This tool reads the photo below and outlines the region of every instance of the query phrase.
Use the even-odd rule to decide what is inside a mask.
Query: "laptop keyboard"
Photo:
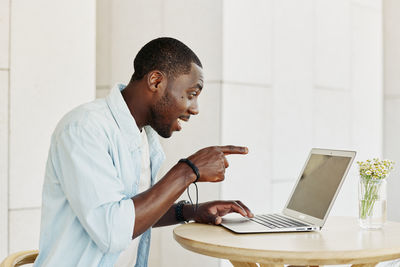
[[[272,229],[277,228],[283,228],[300,227],[309,226],[300,222],[281,215],[279,214],[268,214],[266,215],[257,215],[253,218],[249,218],[255,222],[266,226]]]

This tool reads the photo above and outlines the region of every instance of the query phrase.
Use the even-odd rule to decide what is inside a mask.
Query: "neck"
[[[127,105],[130,112],[134,119],[140,131],[142,131],[142,128],[148,124],[148,119],[149,108],[145,100],[146,100],[145,96],[143,93],[143,89],[140,81],[135,81],[129,83],[124,89],[121,93],[123,98]]]

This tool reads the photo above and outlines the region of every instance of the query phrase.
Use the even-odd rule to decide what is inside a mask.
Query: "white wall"
[[[29,1],[19,0],[8,1],[0,0],[0,7],[0,130],[0,180],[1,184],[0,215],[0,231],[1,237],[0,258],[15,251],[26,249],[37,249],[39,240],[41,193],[46,159],[50,141],[50,136],[58,120],[69,110],[81,103],[95,98],[95,1],[79,1],[57,2],[46,0]]]
[[[400,196],[399,192],[400,184],[400,115],[400,62],[400,27],[399,29],[400,21],[399,15],[400,11],[400,1],[394,0],[385,0],[383,5],[384,23],[384,107],[384,136],[383,140],[384,152],[384,156],[396,162],[393,174],[388,177],[388,217],[392,220],[400,221],[400,209],[398,203],[400,203]]]
[[[230,178],[222,186],[222,198],[245,198],[249,204],[257,210],[278,211],[282,208],[311,147],[320,147],[358,150],[358,160],[381,155],[382,103],[382,86],[381,10],[380,1],[361,2],[344,0],[338,1],[286,0],[282,1],[255,1],[251,4],[236,1],[224,1],[224,49],[224,59],[223,98],[222,143],[248,143],[251,153],[244,159],[235,156],[229,169]],[[355,216],[357,211],[357,192],[355,168],[353,168],[332,213]],[[254,33],[249,34],[247,29],[256,24]],[[238,62],[232,63],[232,58],[238,58]],[[239,14],[252,14],[250,18]]]
[[[9,15],[10,13],[9,0],[0,0],[0,237],[0,260],[8,253],[8,151],[9,129],[8,119],[9,109],[8,101],[9,89]]]
[[[303,165],[310,148],[315,147],[354,150],[358,152],[357,161],[381,155],[382,125],[382,88],[381,1],[317,0],[305,0],[261,1],[224,1],[223,45],[223,56],[222,143],[248,144],[251,153],[244,158],[232,157],[227,180],[222,185],[222,198],[241,198],[256,212],[276,212],[282,209]],[[354,165],[330,214],[357,216],[357,171]],[[222,266],[230,266],[225,261]]]

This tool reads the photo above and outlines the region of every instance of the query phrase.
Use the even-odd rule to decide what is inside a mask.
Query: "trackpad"
[[[269,228],[263,225],[254,222],[245,217],[241,217],[239,218],[223,218],[221,225],[236,233],[248,233],[263,232],[267,232]]]

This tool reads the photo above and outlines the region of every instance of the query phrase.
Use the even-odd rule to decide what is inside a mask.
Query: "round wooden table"
[[[189,250],[201,254],[230,260],[235,267],[254,266],[258,263],[264,267],[281,267],[285,264],[307,266],[331,265],[340,264],[352,264],[352,267],[371,267],[382,261],[391,260],[400,258],[400,223],[388,221],[382,230],[364,230],[359,227],[357,218],[341,217],[330,217],[321,231],[315,232],[280,233],[256,234],[236,234],[220,226],[192,223],[181,225],[174,229],[174,238],[180,245]]]

